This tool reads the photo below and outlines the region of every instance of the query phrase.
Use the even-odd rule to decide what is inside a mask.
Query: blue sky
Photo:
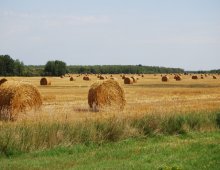
[[[119,0],[51,0],[0,0],[0,54],[8,54],[15,59],[21,60],[26,64],[44,64],[49,60],[64,60],[67,64],[78,65],[94,65],[119,64],[123,65],[128,64],[138,64],[155,66],[178,67],[188,70],[199,70],[220,69],[220,0]]]

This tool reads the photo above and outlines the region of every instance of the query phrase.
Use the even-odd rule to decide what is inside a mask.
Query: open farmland
[[[91,145],[95,153],[99,146],[113,141],[127,140],[131,138],[138,139],[131,142],[131,149],[135,156],[127,159],[133,160],[133,164],[126,167],[140,167],[141,170],[145,167],[160,167],[160,164],[147,163],[146,166],[141,166],[141,160],[134,159],[139,156],[145,156],[146,153],[136,153],[137,146],[144,141],[139,141],[139,138],[164,134],[175,135],[183,135],[187,133],[192,133],[192,137],[188,137],[182,141],[180,136],[181,145],[176,146],[178,151],[176,154],[179,161],[186,153],[183,154],[184,147],[188,150],[199,143],[203,142],[195,152],[190,152],[191,156],[197,153],[196,159],[192,165],[187,165],[191,160],[184,162],[175,161],[173,157],[165,160],[163,166],[170,165],[179,165],[176,167],[187,167],[191,169],[195,166],[205,170],[207,165],[215,169],[218,163],[218,152],[205,157],[203,164],[200,164],[199,157],[204,153],[199,150],[204,147],[207,153],[211,144],[216,148],[212,150],[219,150],[219,134],[218,123],[216,123],[216,115],[219,116],[220,106],[220,76],[216,75],[217,79],[213,79],[212,75],[208,75],[202,79],[193,80],[190,75],[183,75],[181,81],[177,81],[173,79],[174,75],[169,75],[169,82],[161,82],[161,75],[146,75],[142,76],[135,75],[138,79],[136,83],[126,85],[120,75],[113,75],[124,89],[126,102],[124,110],[120,111],[110,107],[99,111],[94,111],[89,108],[88,101],[88,92],[92,84],[98,80],[97,75],[89,75],[90,81],[83,80],[83,75],[72,75],[76,81],[70,81],[70,76],[60,77],[50,77],[51,85],[40,86],[40,77],[7,77],[8,81],[19,81],[28,82],[36,86],[42,96],[43,104],[40,110],[23,113],[19,114],[17,121],[13,122],[8,122],[0,121],[0,154],[9,157],[19,154],[48,149],[55,149],[52,153],[57,152],[55,147],[83,147],[90,146],[90,142],[95,143],[95,146]],[[23,169],[28,169],[32,167],[43,169],[43,164],[38,166],[38,162],[32,162],[26,166],[25,162],[18,165],[16,159],[9,167],[7,158],[2,158],[3,163],[3,168],[20,166]],[[178,140],[173,137],[172,142],[164,145],[169,145],[166,152],[160,144],[164,144],[163,138],[157,141],[155,136],[156,143],[162,151],[158,155],[162,161],[166,158],[162,155],[174,152],[173,147],[173,141]],[[71,158],[66,155],[66,164],[60,162],[60,167],[68,168],[67,163],[71,168],[77,165],[70,165]],[[80,152],[76,151],[79,156],[79,169],[88,168],[82,160]],[[123,150],[112,151],[109,147],[109,152],[118,152],[120,158],[119,162],[123,163]],[[93,166],[103,168],[109,165],[101,161]],[[47,160],[46,155],[45,166],[53,168],[52,161]],[[84,151],[89,153],[85,159],[91,160],[90,148],[85,148]],[[150,148],[154,145],[154,136],[146,146]],[[110,166],[113,168],[123,168],[125,165]],[[201,139],[197,139],[197,132],[201,133]],[[109,157],[114,158],[114,154],[110,154]],[[73,152],[74,148],[70,148],[69,151]],[[106,77],[110,78],[110,75],[103,75]],[[50,151],[48,151],[48,157],[50,157]],[[27,161],[32,158],[26,157]],[[134,75],[126,75],[130,77]],[[215,135],[211,137],[213,132]],[[195,137],[195,141],[191,139]]]
[[[68,77],[61,78],[59,77],[54,77],[50,78],[52,85],[46,86],[40,86],[40,77],[10,77],[6,79],[12,80],[28,82],[36,86],[39,90],[43,98],[43,106],[40,112],[28,113],[25,115],[19,117],[23,119],[44,119],[75,120],[87,118],[103,117],[108,117],[113,115],[128,116],[137,116],[145,114],[160,114],[179,113],[209,111],[215,111],[220,109],[220,76],[217,75],[217,79],[213,79],[211,75],[209,75],[203,79],[192,80],[190,75],[182,76],[183,80],[179,81],[173,79],[174,75],[169,75],[169,82],[161,82],[161,75],[144,75],[144,77],[136,76],[139,80],[133,84],[124,84],[120,75],[113,75],[122,86],[125,92],[126,104],[124,111],[120,112],[116,112],[111,108],[103,111],[95,112],[89,110],[88,99],[87,99],[90,86],[99,79],[94,75],[90,75],[91,81],[83,81],[83,75],[78,78],[76,74],[72,76],[77,80],[71,82]],[[110,74],[105,76],[110,77]]]

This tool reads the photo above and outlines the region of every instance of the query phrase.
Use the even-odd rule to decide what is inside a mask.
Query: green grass
[[[170,135],[185,134],[193,132],[215,131],[219,129],[219,112],[205,112],[203,113],[193,113],[161,115],[153,114],[145,115],[141,117],[136,117],[132,118],[126,117],[117,117],[115,116],[110,118],[98,120],[88,120],[77,122],[59,122],[55,121],[49,122],[44,121],[34,122],[3,122],[0,126],[0,155],[10,156],[19,153],[26,153],[44,149],[52,149],[58,146],[69,146],[79,144],[84,144],[91,143],[102,144],[108,142],[115,142],[133,137],[136,138],[159,135]]]
[[[203,170],[210,169],[212,170],[219,169],[220,165],[220,134],[218,130],[214,132],[194,132],[186,134],[168,136],[166,135],[157,135],[153,137],[131,138],[115,142],[107,142],[100,144],[95,143],[79,144],[67,147],[58,146],[54,149],[37,151],[26,153],[15,154],[9,157],[3,156],[0,157],[0,170],[9,169],[54,169],[125,169],[140,169],[177,170],[198,169]]]

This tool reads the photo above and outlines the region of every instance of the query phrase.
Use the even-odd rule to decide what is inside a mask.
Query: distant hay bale
[[[100,80],[104,80],[106,78],[104,76],[100,75],[99,78]]]
[[[177,75],[175,75],[174,78],[177,82],[178,81],[182,80],[181,76]]]
[[[201,79],[204,79],[203,75],[202,77],[201,75]]]
[[[102,81],[99,81],[91,85],[90,89],[88,93],[88,103],[90,107],[91,108],[96,110],[100,108],[110,107],[116,109],[123,110],[126,102],[123,88],[121,87],[117,81],[111,80],[106,80]]]
[[[167,76],[162,76],[161,80],[164,82],[167,82],[169,79],[169,77]]]
[[[70,77],[70,81],[75,81],[76,79],[74,77]]]
[[[0,85],[6,82],[8,80],[6,78],[2,78],[0,81]]]
[[[193,79],[195,80],[199,78],[198,77],[197,75],[193,75],[192,78]]]
[[[217,79],[217,77],[215,76],[213,76],[213,79]]]
[[[43,77],[42,79],[41,77],[40,84],[41,85],[51,85],[51,80],[48,78]]]
[[[84,75],[83,80],[87,81],[91,80],[89,76],[85,76]]]
[[[137,77],[133,76],[131,77],[133,81],[133,83],[137,83]]]
[[[124,79],[126,78],[126,75],[123,75],[121,76],[123,80]]]
[[[133,79],[129,77],[125,77],[127,78],[124,78],[124,84],[133,84]]]
[[[119,80],[117,78],[113,77],[109,78],[112,80]]]
[[[66,76],[62,75],[61,74],[60,78],[64,78]]]
[[[37,88],[32,85],[28,83],[18,82],[6,82],[0,86],[0,120],[16,120],[20,112],[25,112],[34,109],[38,109],[42,104],[42,99],[40,94]]]

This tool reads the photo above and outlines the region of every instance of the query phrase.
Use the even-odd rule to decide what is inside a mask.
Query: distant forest
[[[8,55],[0,55],[0,76],[59,76],[63,75],[67,73],[80,74],[84,73],[101,74],[117,74],[122,73],[127,74],[131,73],[132,74],[154,74],[161,73],[159,74],[176,73],[185,73],[184,69],[178,68],[172,68],[153,66],[145,66],[140,64],[138,65],[88,65],[90,66],[82,65],[69,65],[67,66],[65,62],[57,60],[53,61],[49,61],[44,65],[24,65],[23,61],[13,59]],[[219,70],[203,71],[198,71],[194,73],[209,73],[207,72],[214,73],[220,73],[220,68]]]

